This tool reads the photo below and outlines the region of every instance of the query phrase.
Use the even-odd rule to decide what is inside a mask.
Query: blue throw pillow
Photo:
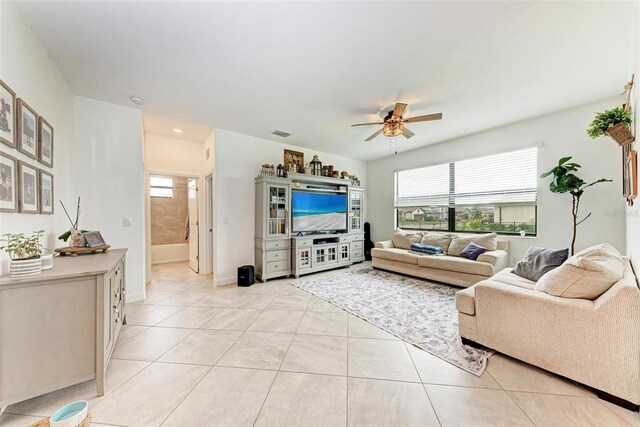
[[[420,254],[435,255],[440,255],[444,254],[444,250],[440,247],[433,246],[424,244],[413,244],[409,247],[411,252],[415,252]]]
[[[479,256],[484,253],[488,251],[488,249],[480,246],[473,243],[469,243],[463,250],[459,255],[460,256],[471,260],[476,261]]]

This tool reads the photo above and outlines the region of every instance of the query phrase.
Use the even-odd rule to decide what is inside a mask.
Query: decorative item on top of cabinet
[[[317,155],[315,155],[310,163],[311,170],[311,174],[314,175],[321,176],[322,174],[322,164]]]
[[[303,173],[304,167],[304,154],[305,153],[287,149],[284,149],[284,167],[288,172],[295,173]]]
[[[80,197],[78,197],[77,202],[76,217],[75,221],[72,220],[63,202],[60,200],[63,209],[67,217],[70,222],[71,226],[70,230],[64,233],[57,238],[62,241],[67,242],[69,239],[70,247],[83,247],[87,245],[82,233],[89,230],[79,230],[78,227],[80,208]]]
[[[10,277],[16,277],[27,276],[41,273],[42,263],[41,256],[43,248],[39,241],[45,230],[39,230],[33,232],[29,237],[22,233],[8,233],[4,234],[0,241],[5,243],[0,249],[7,253],[10,258]]]

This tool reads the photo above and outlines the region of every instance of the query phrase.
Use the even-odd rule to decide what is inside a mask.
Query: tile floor
[[[492,357],[482,377],[476,377],[408,344],[320,299],[288,285],[293,279],[275,280],[245,288],[233,286],[213,288],[210,276],[197,276],[184,264],[166,264],[153,269],[153,282],[147,286],[147,300],[127,306],[127,324],[121,332],[107,373],[105,397],[96,397],[94,383],[90,381],[11,406],[0,418],[0,426],[26,426],[51,413],[63,404],[79,399],[88,399],[95,426],[273,426],[330,426],[337,425],[372,426],[640,426],[640,415],[598,400],[587,390],[571,382],[499,354]]]

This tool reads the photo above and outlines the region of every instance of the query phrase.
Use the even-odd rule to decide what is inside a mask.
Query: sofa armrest
[[[477,261],[482,262],[488,263],[494,266],[494,272],[500,271],[509,266],[508,252],[501,250],[495,250],[493,251],[489,251],[482,254],[477,258]]]
[[[375,242],[375,248],[386,249],[390,248],[394,248],[394,245],[392,241],[390,240],[386,241]]]

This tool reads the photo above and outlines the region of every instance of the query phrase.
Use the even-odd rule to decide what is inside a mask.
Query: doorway
[[[161,264],[183,262],[188,265],[195,273],[199,273],[198,228],[198,177],[149,172],[148,184],[149,206],[150,260],[150,264],[155,266]]]

